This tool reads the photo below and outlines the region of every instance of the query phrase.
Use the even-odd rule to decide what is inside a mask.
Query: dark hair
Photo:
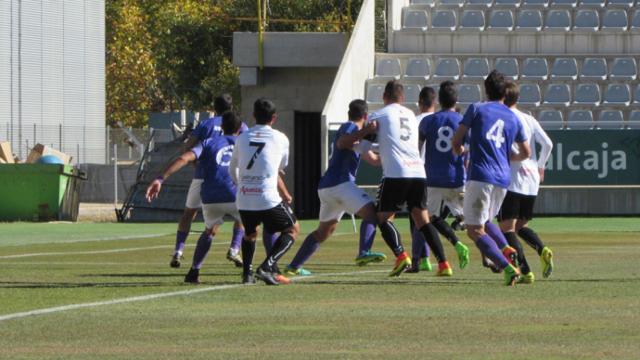
[[[498,101],[504,99],[505,93],[505,89],[507,81],[502,73],[498,72],[497,70],[493,70],[484,81],[485,89],[486,94],[489,101]]]
[[[264,98],[258,98],[254,103],[254,112],[253,114],[255,118],[257,124],[263,125],[271,122],[273,116],[276,112],[276,108],[273,102]]]
[[[349,102],[349,110],[348,112],[349,120],[354,121],[363,118],[368,111],[368,107],[366,101],[361,99],[357,99]]]
[[[505,87],[505,97],[504,104],[509,107],[515,105],[518,101],[520,93],[518,84],[512,81],[508,81]]]
[[[431,87],[425,86],[427,87],[422,88],[419,95],[419,104],[423,106],[424,107],[429,108],[433,106],[435,102],[436,96],[435,90]]]
[[[231,110],[232,108],[232,99],[231,95],[225,93],[214,98],[214,111],[215,111],[217,115],[221,115],[226,112]]]
[[[242,122],[239,116],[235,112],[231,111],[226,111],[222,116],[222,128],[225,135],[232,135],[236,133],[240,129]]]
[[[395,80],[391,80],[386,84],[383,96],[389,101],[394,102],[399,102],[400,98],[404,96],[404,87],[399,81]]]
[[[440,84],[439,91],[439,103],[443,109],[448,109],[453,108],[456,104],[458,100],[458,94],[455,86],[452,81],[445,81]]]

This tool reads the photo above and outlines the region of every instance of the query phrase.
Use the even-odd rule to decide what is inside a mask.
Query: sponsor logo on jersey
[[[262,188],[254,187],[248,187],[242,186],[240,190],[240,192],[244,195],[255,195],[264,193]]]

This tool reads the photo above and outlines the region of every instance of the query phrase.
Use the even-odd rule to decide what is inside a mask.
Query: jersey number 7
[[[246,169],[248,170],[252,168],[256,159],[258,156],[262,151],[266,144],[262,142],[258,142],[250,141],[249,145],[252,147],[257,147],[257,148],[251,159],[248,164]]]

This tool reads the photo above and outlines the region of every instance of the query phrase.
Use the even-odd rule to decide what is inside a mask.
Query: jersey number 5
[[[494,142],[496,149],[500,149],[502,145],[505,141],[503,134],[504,124],[504,120],[498,119],[486,133],[486,139]]]
[[[258,156],[262,151],[266,144],[262,142],[258,142],[250,141],[249,145],[252,147],[256,147],[257,148],[251,159],[248,164],[246,169],[248,170],[252,168],[256,159]]]
[[[409,120],[408,118],[401,117],[403,118],[400,118],[400,128],[406,130],[406,133],[400,135],[400,139],[403,141],[407,141],[410,139],[411,135],[411,128],[406,124],[410,121]]]

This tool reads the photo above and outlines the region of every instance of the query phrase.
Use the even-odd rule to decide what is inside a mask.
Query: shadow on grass
[[[79,275],[79,277],[95,277],[118,278],[168,278],[172,277],[183,278],[189,270],[186,267],[184,271],[180,271],[173,273],[130,273],[114,274],[110,273],[106,274],[87,274]],[[224,273],[219,273],[201,272],[199,276],[233,276],[236,274]],[[238,277],[240,274],[238,272]]]
[[[308,280],[299,280],[295,281],[296,286],[303,285],[349,285],[372,286],[396,286],[417,285],[440,286],[450,286],[480,284],[501,284],[501,279],[461,279],[433,280],[425,279],[421,280],[411,279],[394,279],[362,280],[318,279],[312,279]],[[587,283],[640,283],[640,278],[612,278],[610,279],[546,279],[539,282],[542,283],[562,283],[566,282]],[[532,286],[523,284],[517,286]]]
[[[108,282],[106,283],[47,283],[45,282],[41,283],[33,282],[0,282],[0,288],[30,289],[50,289],[63,288],[67,289],[80,288],[115,288],[138,287],[151,287],[166,286],[170,284],[157,282],[137,283]]]

